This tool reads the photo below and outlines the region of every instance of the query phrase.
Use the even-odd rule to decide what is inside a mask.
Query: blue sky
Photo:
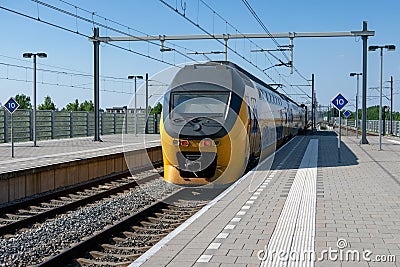
[[[90,76],[93,72],[93,46],[85,37],[0,9],[0,17],[2,40],[0,47],[0,71],[1,103],[19,92],[32,96],[32,61],[21,58],[24,52],[47,52],[48,58],[38,60],[38,103],[43,102],[45,95],[50,95],[59,109],[77,98],[81,101],[93,99],[93,82]],[[400,2],[395,0],[371,1],[367,0],[345,1],[274,1],[248,0],[270,32],[324,32],[361,30],[363,20],[368,21],[368,28],[377,34],[369,39],[369,45],[396,44],[398,51],[384,53],[384,81],[394,77],[395,93],[400,92],[400,48],[399,35],[400,19],[397,13],[400,9]],[[348,77],[350,72],[361,72],[361,38],[347,38],[301,39],[294,40],[294,65],[307,80],[315,73],[317,98],[320,104],[327,105],[339,91],[354,104],[356,85],[356,79]],[[176,35],[204,33],[157,0],[140,1],[72,0],[63,1],[55,0],[42,0],[44,2],[88,19],[93,17],[95,21],[132,35],[143,35],[134,29],[150,35]],[[147,72],[151,76],[171,66],[126,51],[128,49],[175,64],[191,61],[175,52],[161,53],[156,45],[140,42],[116,43],[126,50],[105,44],[101,44],[100,53],[101,92],[100,103],[102,108],[127,105],[132,96],[133,84],[125,78],[133,74],[143,75]],[[180,0],[165,1],[182,12],[182,7],[186,1],[186,15],[208,31],[214,33],[264,33],[262,29],[241,1]],[[91,36],[93,25],[27,0],[3,0],[0,6]],[[303,93],[298,89],[287,84],[304,85],[308,83],[297,74],[291,75],[287,67],[277,67],[266,71],[272,80],[256,68],[230,51],[227,58],[269,83],[277,82],[287,85],[282,89],[298,102],[310,101],[299,94]],[[254,40],[255,45],[246,40],[230,40],[229,46],[261,69],[280,63],[271,57],[248,51],[259,48],[270,49],[277,48],[271,40]],[[181,41],[167,44],[184,53],[191,51],[222,51],[222,45],[214,40],[202,41]],[[379,87],[379,52],[368,53],[368,87]],[[378,90],[368,89],[369,105],[378,104]],[[120,36],[117,32],[100,28],[100,36]],[[204,5],[204,1],[235,28],[229,26]],[[400,96],[396,93],[394,110],[400,110]],[[203,56],[189,55],[194,59],[200,61],[206,60]],[[222,60],[224,55],[210,55],[211,59]],[[288,45],[288,39],[278,39],[279,44]],[[305,86],[300,88],[309,94],[310,88]],[[275,53],[281,60],[286,61],[282,54]],[[139,95],[139,106],[145,106]],[[390,103],[384,98],[384,104]],[[112,20],[122,25],[114,24]],[[390,92],[385,88],[385,94]]]

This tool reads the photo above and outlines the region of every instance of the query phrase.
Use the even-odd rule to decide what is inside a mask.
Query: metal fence
[[[88,136],[94,135],[94,113],[90,112],[76,111],[72,112],[64,111],[46,111],[38,110],[36,113],[36,132],[37,140],[68,138]],[[145,126],[146,122],[145,113],[137,113],[137,125],[135,122],[135,114],[129,112],[126,118],[124,113],[106,113],[104,112],[100,114],[100,135],[128,133],[136,133],[141,134],[145,133]],[[13,128],[14,139],[16,142],[33,141],[33,114],[32,110],[16,110],[13,115]],[[11,124],[11,117],[7,110],[0,110],[0,143],[10,142]],[[147,133],[159,133],[159,128],[160,114],[155,115],[149,115],[147,122]]]
[[[379,120],[367,120],[366,126],[366,130],[369,131],[378,133],[379,131]],[[400,137],[400,121],[393,121],[393,126],[392,131],[393,129],[393,135],[398,136]],[[386,134],[390,134],[390,122],[389,120],[385,120],[382,126],[383,126],[382,132]],[[355,120],[349,120],[343,119],[342,121],[342,125],[346,126],[347,125],[350,127],[355,127]],[[334,123],[338,125],[338,118],[334,118]],[[359,126],[361,127],[361,119],[359,122]]]

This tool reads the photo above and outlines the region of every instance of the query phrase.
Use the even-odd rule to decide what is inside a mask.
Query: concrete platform
[[[37,142],[38,147],[33,147],[32,142],[20,143],[15,143],[15,157],[11,159],[11,144],[0,144],[0,203],[2,203],[67,186],[99,177],[123,172],[148,165],[155,161],[162,161],[162,156],[159,135],[108,135],[102,137],[103,142],[93,142],[91,137],[44,141]]]
[[[371,145],[360,145],[355,137],[342,137],[342,163],[337,162],[337,136],[332,132],[319,132],[312,136],[298,136],[280,150],[276,155],[270,171],[265,163],[257,170],[247,175],[227,190],[226,194],[213,201],[129,266],[381,266],[400,266],[400,141],[384,139],[383,151],[377,151],[377,137],[368,137]]]
[[[64,139],[58,139],[42,141],[37,142],[38,147],[33,147],[33,142],[27,142],[15,143],[15,157],[11,159],[11,143],[6,143],[0,144],[0,174],[6,173],[11,171],[15,171],[60,163],[77,160],[85,158],[89,158],[141,149],[145,147],[144,142],[149,147],[160,146],[160,138],[158,134],[150,134],[145,136],[140,134],[136,136],[131,134],[127,135],[115,134],[117,135],[107,135],[101,136],[102,142],[93,142],[93,137],[88,137]]]

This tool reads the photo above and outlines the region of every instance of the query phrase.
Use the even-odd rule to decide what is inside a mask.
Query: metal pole
[[[36,135],[36,104],[37,106],[36,99],[36,89],[37,91],[36,84],[36,54],[33,54],[33,63],[34,67],[33,82],[34,89],[33,96],[33,146],[35,147],[37,146]]]
[[[312,97],[311,109],[312,107],[311,111],[312,127],[312,132],[314,132],[315,124],[315,115],[314,117],[315,112],[315,108],[314,91],[314,74],[312,74],[312,93],[311,97]]]
[[[99,114],[99,62],[99,47],[100,43],[99,41],[95,41],[93,42],[94,46],[94,119],[95,133],[93,142],[94,141],[103,141],[100,139],[99,122],[100,119]],[[94,38],[100,37],[99,36],[99,28],[94,28]]]
[[[8,143],[8,117],[6,111],[6,110],[3,111],[4,121],[4,143]]]
[[[11,155],[13,159],[14,157],[14,146],[13,131],[13,115],[11,112]]]
[[[386,130],[386,121],[385,117],[386,115],[386,111],[385,107],[387,106],[383,107],[383,111],[382,122],[383,127],[382,125],[382,136],[385,136]]]
[[[391,87],[391,95],[390,112],[390,135],[393,135],[393,76],[391,76],[391,81],[390,79]]]
[[[90,128],[89,130],[90,126],[90,123],[89,112],[86,112],[86,136],[89,136],[90,134]]]
[[[125,125],[124,130],[125,134],[128,134],[128,110],[127,106],[124,106],[125,118]]]
[[[359,123],[358,109],[359,95],[359,74],[355,74],[357,75],[357,84],[356,101],[356,138],[358,139]]]
[[[383,49],[381,46],[380,51],[380,93],[379,112],[379,149],[378,149],[379,151],[382,150],[382,90],[383,68]]]
[[[363,45],[363,72],[362,77],[363,75],[362,94],[362,131],[361,144],[367,144],[369,143],[367,139],[366,138],[366,126],[367,112],[366,114],[367,108],[367,56],[368,46],[367,48],[368,42],[368,36],[364,35],[363,37],[362,35]],[[363,31],[367,31],[367,22],[363,20]]]
[[[136,78],[137,78],[135,75],[134,80],[134,105],[135,121],[135,137],[137,134],[137,93],[136,95],[137,91]]]
[[[294,49],[293,37],[291,37],[290,40],[290,74],[293,74],[293,47]]]
[[[338,144],[338,161],[340,164],[341,160],[341,112],[339,109],[339,129]]]
[[[306,130],[307,132],[308,117],[308,113],[307,115],[308,112],[306,104],[305,107],[305,124],[304,129],[307,134]]]
[[[145,134],[149,133],[148,132],[148,123],[147,125],[148,119],[148,73],[146,73],[146,93],[144,94],[146,94],[145,98],[146,96],[145,103],[145,109],[146,113],[145,118]]]
[[[113,129],[114,127],[113,132],[115,135],[116,133],[116,113],[114,113],[113,116]]]
[[[55,112],[53,109],[51,112],[51,139],[55,139]]]
[[[224,61],[225,61],[229,60],[227,59],[228,47],[228,39],[224,34]]]
[[[73,113],[71,110],[70,115],[70,123],[69,121],[70,127],[70,138],[73,138],[74,136],[74,131],[73,126],[74,128],[73,123]]]

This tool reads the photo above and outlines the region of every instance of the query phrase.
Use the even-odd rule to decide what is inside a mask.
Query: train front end
[[[210,184],[216,185],[232,183],[242,175],[247,164],[248,142],[246,127],[247,109],[243,99],[244,85],[240,77],[235,71],[224,65],[207,63],[186,66],[178,72],[171,83],[170,87],[164,98],[162,121],[160,125],[160,131],[164,165],[164,180],[173,184],[194,186]]]

